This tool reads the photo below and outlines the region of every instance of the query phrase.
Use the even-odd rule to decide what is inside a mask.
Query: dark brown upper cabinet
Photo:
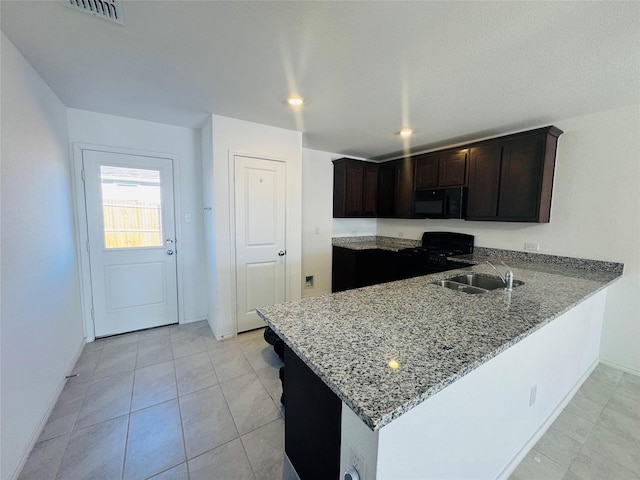
[[[412,218],[413,208],[414,178],[414,159],[411,157],[406,157],[402,159],[394,161],[396,170],[394,198],[394,213],[393,218]]]
[[[563,132],[555,127],[551,126],[487,141],[470,148],[469,174],[466,219],[471,220],[485,220],[547,223],[550,219],[551,199],[557,140]]]
[[[467,159],[468,152],[467,148],[462,150],[436,152],[415,156],[415,189],[463,186],[466,184]]]
[[[377,216],[380,218],[394,218],[395,212],[396,165],[392,162],[386,162],[379,165],[378,172],[378,188],[377,211]]]
[[[334,160],[334,180],[333,213],[334,218],[349,217],[376,217],[378,198],[377,194],[378,184],[378,168],[377,164],[346,158]]]
[[[467,187],[465,220],[481,220],[549,223],[557,139],[564,132],[553,126],[490,139],[440,151],[426,153],[380,163],[375,163],[346,158],[334,160],[334,187],[333,210],[334,217],[416,218],[413,212],[414,192],[418,189],[460,187]]]
[[[502,145],[497,144],[471,148],[469,156],[469,176],[467,194],[467,201],[466,218],[471,219],[482,219],[495,218],[497,214],[498,192],[500,184],[500,172],[502,152]]]
[[[407,158],[383,163],[379,165],[378,176],[378,218],[412,218],[413,204],[413,194],[414,190],[413,186],[414,166],[413,158]]]

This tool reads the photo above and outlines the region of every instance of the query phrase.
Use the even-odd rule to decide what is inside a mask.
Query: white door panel
[[[250,314],[261,306],[270,305],[276,296],[276,287],[278,263],[274,262],[262,262],[264,263],[246,264],[246,278],[251,280],[246,282],[246,292],[245,303],[246,313]]]
[[[139,307],[147,307],[156,305],[166,305],[167,301],[166,288],[166,270],[164,262],[150,262],[141,264],[109,265],[104,267],[107,304],[107,313],[120,309]],[[131,288],[132,285],[145,285],[145,288]],[[148,282],[149,278],[158,279],[158,281]]]
[[[254,329],[264,326],[264,321],[257,316],[255,309],[260,307],[282,302],[285,298],[285,261],[286,257],[285,232],[285,179],[285,164],[281,162],[240,156],[236,156],[234,161],[236,242],[236,284],[237,306],[236,312],[238,332]]]
[[[85,195],[95,333],[96,337],[111,335],[174,323],[178,322],[173,181],[173,161],[169,159],[83,149],[82,155],[85,184]]]

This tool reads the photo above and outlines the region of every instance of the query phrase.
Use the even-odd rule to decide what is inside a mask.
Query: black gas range
[[[472,266],[468,263],[449,259],[449,257],[473,253],[474,239],[473,235],[450,232],[424,232],[422,238],[422,244],[418,247],[403,249],[398,251],[398,273],[401,278],[407,278]]]

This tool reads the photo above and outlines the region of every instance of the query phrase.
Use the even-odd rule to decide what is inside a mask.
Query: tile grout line
[[[179,390],[175,363],[176,359],[174,357],[173,361],[174,367],[174,375],[176,382],[176,389],[177,395],[176,400],[178,407],[182,437],[182,442],[184,458],[184,462],[187,470],[187,478],[189,479],[190,477],[189,460],[186,448],[186,443],[183,418],[180,398],[181,396]],[[170,340],[170,347],[172,350],[172,344]]]
[[[135,388],[136,378],[137,362],[139,350],[139,335],[136,344],[136,358],[134,364],[133,376],[129,401],[129,411],[127,415],[127,432],[125,438],[124,452],[123,457],[121,469],[121,479],[124,479],[126,462],[128,453],[129,441],[129,436],[131,429],[131,410],[133,403],[133,397]]]
[[[619,378],[612,387],[609,391],[608,397],[594,422],[590,426],[589,431],[586,436],[585,441],[581,443],[580,448],[577,455],[572,461],[569,466],[567,471],[574,473],[571,468],[575,463],[582,453],[587,443],[590,439],[593,431],[596,426],[601,418],[605,408],[610,403],[613,393],[617,388],[619,382]],[[593,381],[604,388],[608,388],[598,381],[594,379]]]

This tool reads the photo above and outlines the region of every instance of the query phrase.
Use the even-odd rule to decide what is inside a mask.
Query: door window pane
[[[103,209],[104,235],[105,248],[121,248],[154,247],[163,246],[162,237],[160,178],[160,171],[154,170],[108,166],[102,165],[100,169]]]

